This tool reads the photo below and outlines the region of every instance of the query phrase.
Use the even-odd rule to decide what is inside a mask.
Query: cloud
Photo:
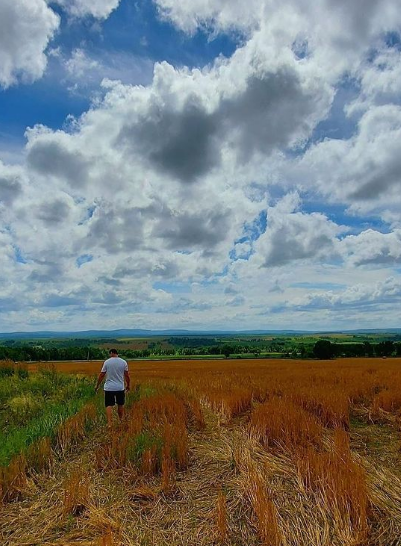
[[[389,104],[400,104],[401,80],[401,50],[397,47],[393,47],[389,48],[386,44],[382,44],[372,59],[362,64],[356,76],[359,80],[360,92],[357,98],[350,104],[346,106],[346,112],[349,116],[361,114],[375,104],[377,106]]]
[[[129,253],[139,249],[143,246],[143,240],[144,236],[143,231],[142,212],[140,208],[126,206],[126,208],[122,208],[106,202],[97,207],[91,219],[88,223],[88,230],[82,248],[94,248],[98,245],[111,254],[117,254],[123,252]]]
[[[199,213],[195,212],[190,213],[188,212],[182,213],[178,211],[162,211],[166,214],[163,216],[158,215],[156,223],[152,231],[152,235],[165,241],[167,247],[176,250],[185,250],[197,248],[201,249],[207,254],[211,252],[226,236],[229,231],[231,216],[229,209],[211,209]]]
[[[89,57],[85,51],[81,47],[73,50],[71,56],[65,63],[66,69],[69,75],[75,79],[73,80],[81,79],[87,76],[88,72],[97,72],[99,69],[100,63],[99,61]]]
[[[90,53],[82,47],[74,49],[68,58],[62,54],[58,55],[62,68],[65,72],[64,78],[70,92],[78,95],[82,94],[87,95],[89,91],[93,93],[98,93],[103,80],[109,80],[120,81],[126,84],[148,84],[152,81],[153,67],[153,63],[148,59],[123,51],[115,52],[111,52],[107,50],[102,50],[101,55]]]
[[[105,96],[68,129],[53,131],[40,125],[29,129],[25,170],[29,183],[10,220],[15,238],[26,261],[23,270],[27,287],[46,280],[38,293],[45,302],[47,291],[58,290],[65,295],[75,294],[78,287],[84,285],[85,289],[81,294],[83,304],[111,304],[110,286],[122,302],[139,291],[145,301],[153,295],[152,285],[155,279],[171,279],[187,282],[203,282],[221,274],[230,262],[230,255],[235,243],[265,206],[264,199],[254,200],[243,180],[249,169],[259,172],[262,164],[285,146],[295,146],[308,136],[319,119],[324,116],[332,100],[332,89],[300,66],[290,50],[272,58],[267,53],[255,54],[255,44],[251,42],[237,51],[231,59],[220,59],[203,70],[176,69],[166,63],[156,65],[153,82],[146,87],[127,85],[117,82],[104,82]],[[94,258],[82,268],[77,267],[77,258],[89,254]]]
[[[48,0],[2,0],[0,4],[0,87],[7,88],[18,83],[31,83],[41,78],[45,72],[47,65],[47,49],[58,30],[60,26],[60,16],[52,10]],[[56,3],[63,7],[69,14],[75,17],[84,17],[89,15],[99,19],[107,19],[110,15],[119,5],[119,0],[56,0]],[[91,74],[103,68],[98,61],[88,59],[78,47],[67,64],[66,69],[70,75],[77,74],[82,78],[84,69],[90,65]],[[111,66],[106,71],[103,76],[114,77],[119,68]]]
[[[188,98],[187,103],[177,111],[167,108],[160,108],[160,105],[150,105],[148,112],[139,123],[123,127],[120,136],[120,142],[130,151],[147,157],[150,165],[154,165],[162,172],[170,175],[184,182],[190,183],[200,176],[206,173],[219,162],[218,141],[215,139],[218,127],[218,121],[202,107],[198,98],[194,96]]]
[[[334,311],[337,309],[358,309],[362,312],[363,309],[367,310],[382,305],[392,304],[393,305],[401,299],[401,282],[393,277],[389,277],[384,281],[380,281],[376,285],[356,284],[338,293],[331,292],[321,293],[313,293],[313,292],[285,304],[282,308],[302,310],[308,310],[329,309]]]
[[[366,265],[376,265],[380,266],[387,265],[395,265],[401,263],[401,230],[398,229],[393,232],[387,233],[383,233],[370,229],[362,232],[358,235],[350,235],[344,238],[341,243],[342,251],[346,260],[352,264],[357,266]]]
[[[37,126],[32,130],[28,130],[27,134],[28,140],[28,144],[27,148],[28,152],[27,163],[31,169],[47,178],[58,178],[66,182],[73,187],[79,187],[87,183],[88,179],[89,166],[89,162],[85,155],[77,149],[72,137],[62,131],[58,131],[54,133],[44,127]]]
[[[18,167],[5,165],[0,160],[0,211],[2,206],[11,206],[18,198],[22,194],[24,181],[24,172],[22,168]]]
[[[43,221],[47,226],[56,228],[58,224],[69,221],[69,217],[71,212],[74,207],[74,203],[71,197],[66,195],[57,198],[51,201],[39,203],[38,206],[37,218]]]
[[[46,49],[58,28],[60,23],[59,17],[49,8],[45,0],[2,0],[0,4],[0,86],[6,88],[19,82],[30,83],[42,77],[47,65]]]
[[[246,36],[253,35],[260,30],[268,36],[270,43],[275,43],[278,50],[285,45],[293,45],[297,49],[297,44],[303,44],[302,51],[315,58],[321,68],[337,77],[339,73],[354,66],[362,52],[369,48],[374,40],[383,33],[399,28],[401,17],[397,0],[384,0],[379,4],[374,0],[357,0],[351,3],[346,1],[318,0],[312,3],[305,1],[294,1],[283,3],[276,0],[251,0],[245,3],[240,0],[218,0],[211,2],[204,0],[155,0],[162,17],[170,21],[179,28],[188,33],[193,33],[200,28],[215,32],[242,31]]]
[[[224,290],[224,294],[229,295],[237,295],[238,293],[238,291],[233,284],[231,284],[227,286],[226,287]]]
[[[388,207],[399,206],[400,202],[401,166],[401,159],[398,147],[398,142],[401,137],[401,106],[393,104],[378,106],[372,106],[360,119],[356,135],[347,140],[327,139],[311,147],[298,164],[303,177],[309,176],[321,194],[333,201],[338,201],[362,207],[366,210],[378,210]]]
[[[380,314],[397,294],[400,234],[396,219],[385,234],[369,227],[372,219],[363,217],[369,210],[383,218],[399,216],[399,152],[401,113],[397,91],[399,58],[395,48],[387,51],[381,34],[399,25],[399,14],[393,1],[352,3],[318,0],[313,6],[306,2],[285,4],[272,0],[262,2],[158,0],[162,15],[189,33],[201,28],[211,33],[234,32],[240,44],[230,58],[219,57],[205,67],[191,68],[156,62],[152,77],[122,79],[133,58],[93,57],[83,42],[67,59],[60,53],[65,85],[76,92],[98,91],[88,111],[76,118],[68,118],[63,129],[55,130],[38,125],[26,131],[27,143],[20,166],[0,165],[1,302],[15,301],[13,324],[37,325],[53,319],[56,325],[119,327],[131,322],[144,326],[187,325],[222,327],[260,327],[260,309],[274,313],[273,319],[264,313],[263,321],[272,325],[279,320],[289,328],[301,319],[310,325],[331,324],[338,309],[351,322],[365,300]],[[106,18],[119,2],[74,2],[62,4],[72,16]],[[334,139],[318,137],[322,123],[337,122],[340,115],[355,127],[351,137]],[[355,90],[347,106],[342,98],[344,73],[351,73]],[[339,204],[353,214],[336,219],[336,207],[326,210],[327,202]],[[185,286],[185,296],[173,288]]]
[[[229,61],[218,61],[210,70],[200,71],[177,70],[166,63],[156,65],[151,95],[139,90],[133,94],[137,107],[121,128],[118,141],[127,155],[141,157],[161,172],[186,183],[192,183],[214,169],[221,168],[224,157],[230,156],[238,164],[248,164],[257,154],[267,156],[279,148],[295,145],[308,136],[319,119],[325,116],[332,99],[331,88],[302,68],[288,52],[274,59],[264,55],[255,56],[253,40],[244,47],[239,49]]]
[[[10,263],[13,259],[15,255],[15,250],[13,244],[12,238],[9,232],[5,231],[0,231],[0,249],[2,260],[2,264]]]
[[[77,297],[72,297],[60,295],[59,293],[52,293],[54,294],[49,294],[45,297],[41,303],[45,307],[62,307],[74,305],[79,305],[82,303],[82,299]]]
[[[237,147],[240,161],[246,162],[257,152],[268,154],[276,148],[284,148],[296,142],[297,138],[306,137],[313,124],[313,115],[317,106],[314,100],[319,101],[312,86],[309,90],[301,79],[300,75],[294,67],[285,66],[279,67],[273,72],[263,70],[248,77],[246,81],[246,89],[222,101],[221,110],[217,115],[217,119],[222,118],[218,126],[225,128],[221,138],[232,142]],[[327,104],[331,99],[326,96]],[[307,127],[309,121],[311,127]]]
[[[246,299],[245,297],[241,295],[238,295],[234,297],[226,300],[224,303],[225,306],[234,307],[238,307],[242,306],[246,303]]]
[[[187,313],[199,312],[201,313],[205,311],[210,311],[213,307],[210,303],[206,302],[199,301],[195,301],[188,298],[179,297],[176,302],[170,302],[157,309],[156,313],[172,313],[170,314]]]
[[[91,16],[98,19],[107,19],[114,10],[118,7],[120,0],[54,0],[74,17],[80,17]]]
[[[260,262],[262,267],[281,267],[300,260],[315,260],[324,259],[330,261],[337,253],[335,248],[336,236],[343,231],[344,227],[338,226],[324,215],[319,213],[308,214],[296,211],[300,203],[299,196],[295,194],[289,194],[274,207],[267,208],[267,229],[255,243],[255,259]]]
[[[352,136],[345,138],[330,138],[326,137],[310,146],[304,155],[298,158],[291,164],[287,162],[283,169],[293,183],[297,183],[304,191],[315,192],[326,201],[346,204],[354,214],[374,213],[391,222],[396,224],[400,204],[401,164],[397,146],[401,129],[401,105],[400,101],[401,85],[401,52],[398,47],[389,47],[380,40],[377,50],[372,52],[369,58],[363,60],[355,73],[355,82],[354,98],[348,103],[344,104],[344,113],[349,124],[355,123]]]
[[[244,241],[246,242],[236,243],[233,252],[233,258],[238,259],[236,260],[241,259],[245,260],[249,258],[253,251],[251,242],[249,241]]]

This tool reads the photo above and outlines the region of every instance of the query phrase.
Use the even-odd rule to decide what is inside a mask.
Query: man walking
[[[104,378],[106,377],[104,388],[105,398],[105,403],[108,427],[111,428],[112,424],[112,409],[117,403],[118,409],[118,415],[121,421],[124,415],[125,392],[130,390],[130,379],[127,362],[118,356],[117,350],[111,349],[109,352],[110,358],[105,361],[98,377],[97,383],[94,391],[97,392]]]

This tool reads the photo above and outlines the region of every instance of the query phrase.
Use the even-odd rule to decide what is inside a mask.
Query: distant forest
[[[383,336],[364,336],[360,339],[355,336],[343,336],[336,337],[307,336],[281,336],[277,337],[257,336],[225,337],[208,336],[202,337],[198,336],[158,338],[153,337],[139,340],[123,338],[74,339],[56,340],[3,340],[0,346],[0,359],[11,359],[15,361],[97,360],[107,359],[109,348],[114,347],[127,359],[204,357],[241,358],[250,357],[283,358],[318,358],[322,359],[348,357],[382,357],[401,356],[401,341],[398,335],[387,336],[393,339],[387,339]]]

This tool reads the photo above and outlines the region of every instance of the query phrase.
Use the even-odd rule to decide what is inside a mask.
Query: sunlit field
[[[0,419],[2,430],[0,453],[1,506],[0,511],[0,541],[2,545],[197,545],[334,546],[401,545],[401,358],[372,359],[341,359],[333,361],[281,360],[130,361],[131,384],[125,421],[107,432],[102,405],[102,394],[94,395],[93,386],[102,362],[58,362],[51,366],[38,363],[17,366],[5,362],[0,379]]]

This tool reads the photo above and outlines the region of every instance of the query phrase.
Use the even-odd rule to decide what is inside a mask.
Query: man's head
[[[110,349],[109,351],[109,355],[112,357],[116,357],[118,354],[116,349]]]

